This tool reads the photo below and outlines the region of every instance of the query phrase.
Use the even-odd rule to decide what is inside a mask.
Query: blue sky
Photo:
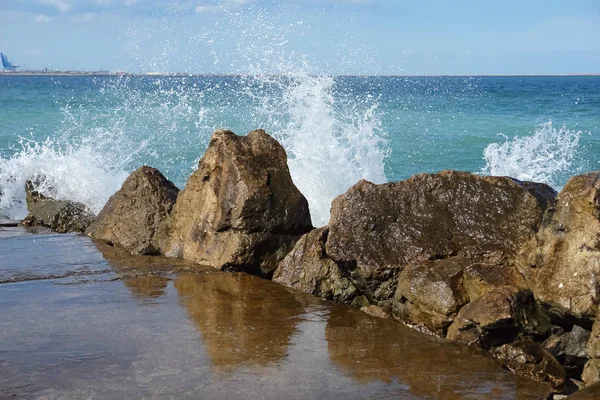
[[[8,54],[13,62],[32,69],[122,70],[134,72],[246,73],[251,72],[283,72],[303,68],[315,73],[346,74],[527,74],[600,73],[600,0],[505,0],[501,1],[475,0],[303,0],[293,1],[247,0],[0,0],[0,50]]]

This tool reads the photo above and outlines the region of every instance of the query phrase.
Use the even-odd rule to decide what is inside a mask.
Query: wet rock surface
[[[525,250],[519,267],[537,299],[542,302],[557,323],[568,326],[578,321],[593,320],[596,316],[600,269],[600,245],[598,239],[600,232],[600,172],[593,172],[571,178],[559,195],[554,212]]]
[[[294,247],[279,265],[273,276],[273,281],[286,286],[327,299],[350,304],[359,293],[350,280],[344,276],[338,264],[326,255],[325,246],[329,229],[325,227],[311,231],[300,238]]]
[[[137,255],[146,255],[159,254],[158,247],[155,237],[158,230],[170,213],[176,201],[179,190],[157,170],[147,166],[138,169],[127,178],[119,191],[112,196],[99,214],[96,220],[86,229],[85,233],[92,238],[120,246]]]
[[[159,238],[161,253],[171,257],[177,257],[226,270],[240,270],[267,277],[271,276],[279,263],[291,249],[300,236],[312,229],[307,201],[292,182],[287,165],[287,156],[282,146],[262,130],[256,130],[245,136],[238,136],[229,131],[218,131],[214,133],[204,157],[200,161],[198,170],[191,175],[184,190],[180,194],[171,214]]]
[[[530,290],[521,290],[508,286],[504,286],[494,289],[483,296],[473,301],[461,309],[453,323],[448,330],[447,339],[471,345],[475,344],[487,349],[512,342],[520,335],[525,335],[545,337],[550,329],[550,320],[539,308]]]
[[[440,173],[417,175],[405,181],[390,184],[376,185],[366,181],[361,181],[333,201],[329,236],[326,246],[328,256],[349,266],[348,273],[357,287],[373,302],[390,309],[400,274],[407,266],[417,267],[430,261],[456,259],[456,263],[483,263],[496,265],[496,268],[509,268],[511,259],[523,243],[534,235],[542,220],[544,211],[554,203],[555,192],[546,185],[526,183],[507,178],[478,176],[463,172],[445,171]],[[445,262],[430,265],[446,266]],[[422,293],[429,293],[426,287]]]
[[[541,381],[550,383],[552,387],[559,391],[564,387],[566,377],[564,369],[556,359],[538,343],[535,342],[528,338],[519,338],[518,340],[492,349],[489,352],[501,361],[503,366],[517,374],[522,376]]]
[[[28,213],[27,217],[21,222],[25,226],[40,226],[47,227],[59,233],[76,232],[83,233],[91,223],[95,220],[95,216],[88,207],[81,203],[64,200],[56,200],[45,196],[34,189],[34,185],[31,181],[27,181],[25,189]]]

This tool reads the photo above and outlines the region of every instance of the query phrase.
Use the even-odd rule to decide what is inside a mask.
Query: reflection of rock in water
[[[158,256],[140,256],[132,255],[125,249],[107,244],[100,241],[94,241],[95,246],[117,273],[122,274],[132,273],[139,274],[152,273],[150,274],[163,273],[173,273],[187,270],[191,270],[195,272],[203,272],[205,271],[214,272],[213,268],[203,266],[182,260]]]
[[[149,297],[151,298],[158,297],[164,294],[164,290],[169,282],[169,279],[165,277],[154,275],[149,275],[145,276],[135,276],[122,278],[124,283],[136,297]]]
[[[175,281],[175,286],[191,318],[201,331],[207,351],[216,369],[228,369],[240,366],[264,366],[282,361],[286,357],[288,345],[303,312],[303,308],[293,295],[279,286],[252,276],[244,274],[217,273],[202,275],[180,275]]]
[[[396,380],[409,386],[411,394],[421,397],[445,399],[463,399],[471,390],[474,398],[480,398],[485,393],[487,398],[503,398],[536,399],[546,398],[550,391],[549,385],[538,383],[501,371],[498,364],[481,352],[454,344],[431,338],[391,321],[368,317],[364,314],[349,308],[334,306],[328,320],[326,331],[329,353],[333,364],[338,366],[349,372],[352,377],[362,383],[373,381],[391,382]]]

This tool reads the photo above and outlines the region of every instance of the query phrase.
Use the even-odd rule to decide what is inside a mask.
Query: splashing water
[[[505,136],[507,140],[501,144],[495,143],[488,145],[484,151],[484,157],[486,164],[481,173],[496,176],[508,176],[527,181],[541,182],[557,188],[564,179],[564,175],[568,173],[577,154],[581,131],[568,130],[564,125],[556,129],[550,121],[540,125],[532,136],[518,137],[510,140]]]
[[[314,225],[322,226],[328,223],[331,201],[361,179],[367,179],[377,183],[385,183],[384,160],[387,155],[387,143],[377,112],[377,103],[371,100],[345,99],[340,96],[334,96],[333,89],[335,79],[330,76],[311,76],[306,73],[297,73],[277,78],[262,76],[254,77],[263,83],[280,87],[281,95],[263,97],[257,96],[260,103],[256,115],[266,121],[268,130],[281,142],[288,154],[288,162],[293,181],[308,200]]]

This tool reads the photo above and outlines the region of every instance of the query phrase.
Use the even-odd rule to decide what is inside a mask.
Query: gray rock
[[[27,181],[25,189],[26,191],[27,207],[29,212],[27,217],[21,223],[26,226],[42,226],[47,227],[59,233],[76,232],[84,232],[91,223],[95,220],[95,216],[88,207],[81,203],[64,200],[56,200],[45,196],[35,190],[34,185],[31,181]]]

